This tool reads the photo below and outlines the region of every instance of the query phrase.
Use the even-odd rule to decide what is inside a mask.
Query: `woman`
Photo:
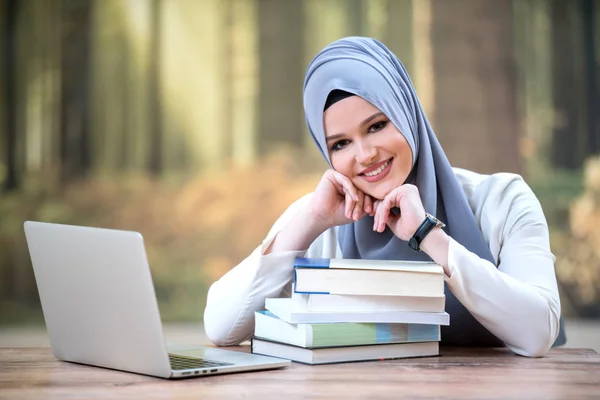
[[[313,192],[292,204],[276,222],[261,245],[247,258],[211,286],[204,316],[205,329],[210,340],[217,345],[235,345],[253,336],[254,311],[263,309],[267,297],[290,297],[294,257],[433,260],[444,268],[446,282],[446,311],[450,314],[451,326],[442,328],[442,343],[461,345],[497,346],[504,344],[518,354],[535,357],[545,355],[559,334],[560,304],[547,226],[540,204],[526,183],[517,175],[503,173],[488,176],[451,167],[425,116],[406,70],[397,58],[380,42],[367,38],[351,37],[336,41],[321,51],[309,65],[304,84],[304,107],[309,131],[330,166]],[[421,226],[431,227],[429,234],[416,233]]]

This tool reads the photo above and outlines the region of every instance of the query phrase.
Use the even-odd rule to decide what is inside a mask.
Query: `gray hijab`
[[[323,123],[323,110],[329,93],[336,89],[352,93],[365,99],[384,113],[405,137],[411,147],[413,155],[413,167],[407,181],[418,187],[425,210],[441,219],[447,224],[446,232],[471,252],[497,265],[474,217],[473,212],[444,152],[427,119],[405,68],[395,55],[379,41],[370,38],[350,37],[332,42],[316,56],[309,65],[304,82],[304,107],[307,126],[320,151],[330,164]],[[358,221],[339,228],[339,242],[344,258],[369,259],[430,260],[425,253],[412,251],[406,242],[399,239],[388,228],[382,233],[373,232],[373,218],[368,216]],[[462,344],[500,345],[500,341],[483,328],[446,288],[446,309],[451,316],[451,326],[442,329],[442,340],[447,343]]]

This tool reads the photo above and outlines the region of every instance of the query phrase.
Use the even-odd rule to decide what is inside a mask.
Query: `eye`
[[[370,126],[368,132],[371,133],[380,131],[385,128],[389,121],[385,120],[383,120],[375,123]]]
[[[331,147],[331,151],[337,151],[342,149],[346,147],[350,142],[350,141],[346,139],[342,139],[334,143]]]

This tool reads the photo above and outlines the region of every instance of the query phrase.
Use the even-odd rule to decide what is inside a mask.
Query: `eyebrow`
[[[368,117],[360,123],[360,127],[363,127],[376,118],[385,114],[382,112],[377,112]],[[333,140],[344,136],[346,134],[342,133],[338,133],[327,137],[326,140],[327,141]]]

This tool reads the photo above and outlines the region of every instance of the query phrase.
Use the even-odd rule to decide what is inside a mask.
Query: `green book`
[[[280,319],[269,311],[255,311],[255,337],[307,348],[315,348],[400,343],[440,341],[440,325],[388,323],[330,323],[308,324],[292,324]]]

